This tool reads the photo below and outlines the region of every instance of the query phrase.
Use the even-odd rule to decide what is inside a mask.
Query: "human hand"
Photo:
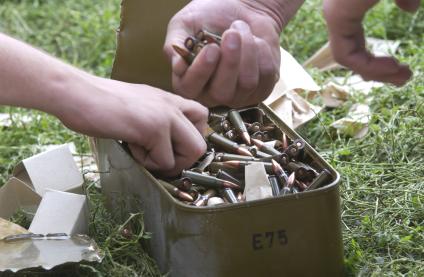
[[[239,0],[216,1],[212,0],[193,0],[172,18],[169,24],[164,50],[172,63],[173,87],[176,93],[190,99],[195,99],[205,105],[210,106],[224,105],[232,107],[239,107],[256,104],[265,99],[271,92],[279,76],[280,57],[279,38],[282,29],[303,1],[296,0],[284,1],[265,0],[261,1]],[[195,35],[201,28],[222,35],[221,47],[215,44],[209,44],[205,46],[190,66],[172,49],[173,44],[182,46],[186,37]],[[282,10],[280,2],[288,2]]]
[[[186,100],[179,96],[171,94],[156,88],[145,85],[132,84],[90,76],[90,80],[80,82],[80,89],[73,90],[72,95],[75,102],[68,103],[61,109],[61,113],[57,115],[68,128],[92,136],[116,139],[126,141],[135,159],[149,170],[155,171],[163,175],[174,176],[192,165],[206,150],[206,144],[201,134],[206,130],[207,116],[208,112],[206,108],[191,100]]]
[[[365,43],[364,32],[362,25],[362,21],[364,16],[367,11],[379,1],[377,0],[367,0],[363,1],[349,0],[344,1],[336,0],[324,0],[324,4],[323,9],[328,28],[330,43],[335,60],[342,65],[350,68],[361,75],[366,80],[372,80],[391,83],[398,86],[403,85],[411,77],[412,73],[408,65],[401,64],[392,57],[376,57],[367,51]],[[413,12],[417,10],[420,4],[420,0],[396,0],[396,4],[402,9],[409,12]]]

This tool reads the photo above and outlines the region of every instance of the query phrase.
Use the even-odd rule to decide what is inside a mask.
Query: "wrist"
[[[271,17],[275,23],[276,32],[281,33],[283,29],[288,23],[300,7],[304,2],[304,0],[255,0],[239,0],[243,3],[257,10],[259,10],[265,13]]]

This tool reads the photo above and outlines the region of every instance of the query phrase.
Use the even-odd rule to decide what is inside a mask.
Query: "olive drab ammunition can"
[[[310,164],[317,170],[327,169],[331,176],[331,182],[327,185],[313,190],[253,201],[197,207],[188,205],[176,199],[162,186],[160,181],[135,162],[125,147],[113,140],[100,139],[95,141],[102,188],[107,200],[108,207],[114,211],[138,212],[143,209],[145,229],[152,234],[150,239],[146,241],[151,255],[157,262],[162,273],[171,276],[214,276],[219,277],[234,276],[341,276],[343,271],[343,248],[341,231],[339,183],[341,176],[307,143],[303,150],[310,160]],[[172,90],[170,63],[164,56],[162,51],[168,23],[171,17],[189,1],[174,0],[139,1],[123,0],[122,5],[121,25],[118,32],[117,52],[111,77],[120,80],[152,85],[168,91]],[[288,127],[266,106],[260,106],[267,117],[283,131],[291,141],[301,137]],[[257,122],[266,125],[262,118],[262,113],[253,111],[248,122]]]

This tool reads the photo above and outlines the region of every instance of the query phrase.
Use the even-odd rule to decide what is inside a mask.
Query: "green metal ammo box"
[[[140,206],[134,205],[134,199],[139,200],[144,211],[145,229],[153,234],[148,246],[151,254],[164,274],[168,272],[173,276],[341,276],[343,272],[343,249],[341,229],[339,183],[341,176],[309,145],[304,146],[306,153],[312,157],[314,166],[320,169],[327,168],[331,173],[333,180],[331,184],[318,189],[302,193],[234,204],[210,207],[197,207],[189,206],[173,198],[148,171],[139,166],[117,141],[100,139],[96,141],[97,154],[101,175],[101,183],[109,208],[114,209],[122,206],[122,199],[126,200],[126,209],[129,213]],[[118,48],[112,75],[114,79],[138,83],[144,83],[170,90],[170,66],[161,53],[166,31],[166,25],[172,15],[188,1],[146,1],[124,0],[122,4],[122,20],[118,36]],[[298,134],[284,124],[268,107],[261,105],[264,113],[292,139],[300,138]]]

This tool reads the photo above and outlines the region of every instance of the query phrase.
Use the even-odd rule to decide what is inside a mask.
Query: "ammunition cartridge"
[[[246,200],[242,192],[238,192],[237,195],[237,200],[240,202],[245,202]]]
[[[212,197],[210,198],[209,198],[207,202],[207,206],[214,206],[219,205],[225,203],[223,199],[219,197]]]
[[[238,203],[238,200],[236,196],[233,191],[229,188],[226,188],[221,190],[221,193],[225,200],[226,200],[230,203]]]
[[[299,178],[299,180],[306,181],[312,181],[317,175],[316,171],[309,166],[301,162],[294,162],[292,161],[287,164],[287,168],[291,171],[296,173],[297,178]]]
[[[271,160],[272,165],[272,169],[277,179],[281,185],[281,187],[284,187],[288,185],[288,177],[285,172],[283,168],[274,160]]]
[[[251,140],[259,150],[272,155],[280,155],[281,153],[277,150],[274,148],[268,146],[263,142],[259,140],[253,139],[251,139]]]
[[[251,138],[262,141],[263,139],[264,141],[264,133],[260,131],[258,131],[254,133],[251,136]]]
[[[165,182],[161,182],[162,186],[173,196],[179,199],[186,201],[193,201],[193,200],[192,196],[187,193],[180,190],[172,185]]]
[[[226,132],[231,130],[231,126],[229,121],[225,120],[224,120],[216,123],[211,126],[214,131],[219,132]]]
[[[282,141],[282,147],[284,151],[288,146],[288,139],[286,134],[284,132],[282,135],[281,143]]]
[[[268,177],[272,190],[273,197],[274,196],[278,196],[280,192],[280,187],[278,183],[277,177],[273,175],[269,175]]]
[[[265,161],[266,159],[270,160],[273,156],[267,153],[257,150],[256,155],[257,158],[261,158],[260,159]]]
[[[229,110],[228,116],[229,120],[235,129],[235,130],[242,139],[249,145],[251,144],[250,137],[242,118],[237,110],[231,110],[230,112]]]
[[[260,160],[254,157],[246,156],[244,156],[235,154],[223,153],[217,153],[215,159],[215,161],[221,162],[225,161],[234,160],[247,161],[251,161]]]
[[[204,43],[199,41],[199,42],[196,43],[193,48],[192,52],[197,56],[203,48],[205,45]]]
[[[260,127],[260,131],[265,132],[270,132],[275,130],[276,129],[277,129],[276,125],[271,123],[272,124],[263,125]]]
[[[227,172],[223,170],[219,169],[216,175],[216,177],[219,179],[226,180],[238,185],[243,188],[244,187],[242,182]]]
[[[208,152],[205,157],[195,168],[191,169],[193,171],[201,173],[205,171],[205,170],[212,162],[215,158],[215,152],[213,151],[209,152]]]
[[[190,36],[188,37],[187,37],[184,43],[185,47],[190,51],[194,51],[193,50],[195,46],[198,42],[198,40],[194,37]]]
[[[238,139],[238,135],[234,130],[230,130],[228,131],[223,135],[227,138],[233,141],[237,140]]]
[[[173,49],[186,61],[188,65],[191,65],[193,62],[196,56],[194,53],[190,52],[185,49],[182,48],[176,45],[172,45]]]
[[[261,126],[262,126],[259,122],[255,122],[253,123],[245,123],[245,125],[249,133],[255,133],[261,131]]]
[[[208,122],[209,122],[220,121],[218,122],[226,120],[226,116],[211,112],[210,111],[208,118]]]
[[[187,192],[191,189],[192,185],[192,183],[190,179],[188,178],[182,178],[175,180],[170,183],[180,190]]]
[[[249,156],[253,156],[249,151],[238,144],[214,132],[208,136],[208,141],[230,152],[236,153],[242,155]]]
[[[195,201],[194,200],[193,205],[198,207],[203,206],[205,206],[208,201],[209,198],[213,197],[217,194],[215,190],[211,189],[209,189]]]
[[[202,41],[205,40],[209,43],[216,43],[219,45],[220,45],[222,37],[218,35],[213,33],[206,30],[201,30],[196,34],[196,38]]]
[[[207,188],[224,188],[228,187],[229,188],[240,189],[240,186],[229,181],[219,179],[215,177],[191,171],[185,170],[181,173],[183,177],[187,177],[191,179],[193,183],[203,186]]]
[[[319,174],[305,190],[306,191],[312,190],[323,186],[328,182],[331,180],[331,174],[327,169],[323,169]]]

